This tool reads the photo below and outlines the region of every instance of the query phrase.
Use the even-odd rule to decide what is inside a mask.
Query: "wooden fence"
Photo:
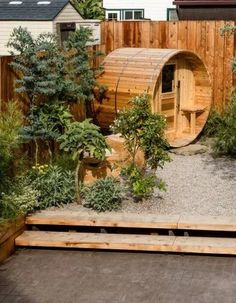
[[[158,22],[144,21],[130,21],[114,22],[103,22],[101,25],[101,44],[98,48],[107,54],[117,48],[124,47],[140,47],[163,48],[172,48],[192,50],[198,54],[205,63],[211,76],[214,94],[213,98],[214,106],[220,109],[224,107],[230,94],[233,81],[233,77],[231,69],[232,59],[235,53],[236,45],[236,39],[232,36],[228,35],[224,36],[220,36],[220,29],[226,24],[234,25],[234,21],[184,21],[170,22],[162,21]],[[14,74],[10,69],[8,65],[11,57],[0,57],[0,100],[16,99],[13,88]]]
[[[182,49],[191,50],[197,53],[205,63],[211,76],[213,88],[213,98],[214,106],[221,109],[226,103],[231,91],[233,78],[231,69],[233,56],[235,51],[235,41],[234,37],[229,35],[221,36],[220,29],[226,24],[234,25],[234,21],[185,21],[169,22],[163,21],[157,22],[145,21],[117,22],[103,22],[101,26],[102,47],[107,54],[115,49],[122,47],[167,48]]]

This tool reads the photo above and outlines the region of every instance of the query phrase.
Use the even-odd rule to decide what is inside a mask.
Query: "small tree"
[[[136,196],[141,197],[145,196],[147,194],[151,193],[156,183],[154,182],[155,178],[154,174],[151,175],[146,173],[146,169],[148,165],[154,172],[159,167],[163,168],[164,163],[170,161],[170,158],[167,151],[168,144],[165,138],[164,129],[165,131],[166,123],[165,118],[161,115],[157,113],[151,113],[149,96],[145,94],[133,98],[130,102],[131,108],[120,112],[112,127],[113,133],[120,133],[125,140],[125,145],[130,155],[130,159],[131,163],[125,170],[126,175],[128,175],[130,184],[133,192]],[[144,152],[145,162],[145,166],[142,171],[136,164],[135,160],[138,150],[142,150]],[[164,185],[161,180],[158,185],[159,189],[164,189]]]
[[[81,28],[70,35],[69,39],[63,48],[59,45],[57,37],[50,33],[46,33],[40,34],[35,40],[27,29],[20,27],[14,29],[7,46],[11,49],[11,55],[18,54],[14,58],[13,62],[10,64],[18,76],[18,80],[16,80],[16,92],[27,97],[30,104],[37,105],[41,103],[56,101],[77,101],[84,102],[93,100],[94,95],[93,90],[96,83],[95,77],[98,69],[92,66],[91,62],[102,54],[98,52],[87,51],[87,44],[91,39],[91,30],[87,28]]]
[[[77,161],[77,164],[75,174],[75,180],[76,194],[78,203],[80,202],[79,181],[83,181],[81,179],[82,165],[85,157],[89,157],[94,158],[100,160],[104,159],[106,151],[108,148],[104,136],[100,132],[100,128],[97,126],[91,123],[89,119],[87,119],[82,122],[75,122],[71,123],[66,131],[63,135],[58,138],[58,142],[60,143],[60,148],[64,151],[68,153],[72,154],[73,159]]]

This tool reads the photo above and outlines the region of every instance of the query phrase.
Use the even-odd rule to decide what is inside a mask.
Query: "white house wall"
[[[136,0],[138,1],[130,0],[103,0],[103,7],[108,10],[125,9],[144,9],[144,18],[147,18],[153,20],[167,20],[167,8],[175,8],[177,7],[172,4],[174,0]]]
[[[37,37],[40,33],[49,32],[53,33],[53,22],[49,21],[0,21],[0,56],[7,55],[9,55],[9,52],[6,46],[9,40],[11,34],[14,28],[16,28],[20,26],[24,28],[27,28],[31,33],[33,37]]]
[[[84,19],[79,15],[79,14],[74,8],[71,4],[69,4],[65,6],[65,7],[59,14],[55,19],[54,22],[54,31],[56,34],[56,24],[59,23],[77,23]]]

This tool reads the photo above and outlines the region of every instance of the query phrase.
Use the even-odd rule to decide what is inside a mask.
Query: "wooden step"
[[[134,228],[173,229],[177,229],[178,222],[181,216],[163,216],[153,215],[121,214],[117,213],[99,214],[92,214],[80,213],[68,211],[63,211],[59,214],[58,212],[45,210],[39,213],[34,214],[26,218],[26,224],[35,225],[53,225],[76,226],[83,226],[106,227],[115,227]]]
[[[83,226],[106,227],[142,228],[159,229],[167,229],[172,230],[176,229],[185,230],[220,231],[231,232],[236,232],[236,217],[206,216],[189,216],[169,215],[171,216],[148,214],[122,214],[118,213],[96,214],[79,213],[65,210],[55,211],[46,210],[34,214],[26,218],[26,224],[33,225],[51,225],[74,226]]]
[[[58,232],[26,231],[15,240],[16,246],[45,247],[50,248],[73,248],[119,250],[142,251],[164,252],[187,253],[216,254],[221,254],[236,255],[236,239],[230,238],[181,237],[169,236],[143,235],[126,235],[122,234],[86,233]]]

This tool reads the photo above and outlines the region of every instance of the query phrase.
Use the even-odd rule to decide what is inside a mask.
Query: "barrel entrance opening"
[[[193,141],[203,128],[209,112],[209,91],[210,83],[207,77],[207,73],[203,64],[198,58],[184,57],[178,55],[165,64],[159,77],[158,85],[159,87],[156,91],[156,95],[154,98],[154,105],[155,111],[162,113],[166,117],[167,127],[166,134],[171,146],[176,147],[183,146]]]

